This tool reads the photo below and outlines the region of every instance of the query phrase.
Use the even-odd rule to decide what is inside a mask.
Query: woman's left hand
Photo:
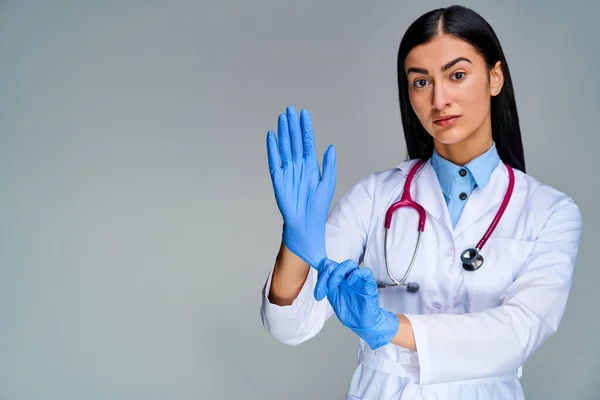
[[[399,321],[396,315],[379,307],[378,287],[371,270],[367,268],[360,268],[354,261],[349,260],[339,263],[326,258],[318,266],[318,279],[315,289],[314,296],[320,302],[326,295],[336,315],[343,325],[351,329],[374,349],[378,348],[389,343],[398,331]]]

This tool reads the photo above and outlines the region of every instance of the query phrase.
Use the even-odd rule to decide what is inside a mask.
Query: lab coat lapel
[[[465,206],[454,230],[455,238],[470,227],[485,215],[493,208],[496,213],[505,195],[508,185],[508,173],[505,165],[501,161],[493,171],[488,183],[484,188],[476,187],[473,191]],[[491,216],[488,223],[480,228],[478,228],[482,233],[486,231],[494,216]]]
[[[429,159],[423,165],[414,177],[411,187],[411,195],[414,201],[418,203],[425,209],[427,213],[449,229],[453,230],[449,213],[437,176]],[[410,160],[402,163],[399,166],[406,176],[409,174],[411,168],[416,162],[416,160]],[[428,221],[427,219],[425,225],[425,230],[427,230]]]

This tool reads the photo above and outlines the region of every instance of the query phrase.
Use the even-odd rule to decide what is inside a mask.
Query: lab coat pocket
[[[484,262],[482,266],[476,271],[462,271],[471,283],[470,288],[470,311],[475,312],[498,306],[502,304],[502,295],[515,280],[532,253],[535,242],[531,241],[509,238],[499,238],[493,237],[488,239],[481,252]]]

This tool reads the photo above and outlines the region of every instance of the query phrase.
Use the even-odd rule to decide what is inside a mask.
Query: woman
[[[456,6],[425,13],[410,26],[400,44],[398,56],[398,82],[401,114],[409,158],[395,168],[370,174],[345,193],[329,213],[335,185],[335,149],[330,146],[325,153],[322,177],[317,160],[310,116],[304,109],[299,117],[291,106],[279,118],[277,139],[270,130],[267,137],[269,165],[277,203],[284,220],[281,247],[265,287],[261,314],[265,328],[278,340],[293,346],[313,338],[333,314],[360,338],[359,363],[352,378],[346,399],[524,399],[520,380],[522,364],[558,329],[571,287],[582,227],[580,211],[571,198],[527,175],[510,71],[495,33],[483,18],[467,8]],[[385,213],[407,192],[423,207],[424,231],[419,235],[419,213],[409,206],[395,209],[389,222]]]

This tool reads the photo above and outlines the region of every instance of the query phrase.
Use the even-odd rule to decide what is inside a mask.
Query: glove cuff
[[[297,237],[288,230],[285,226],[282,232],[282,241],[289,250],[299,257],[312,267],[318,270],[318,267],[321,261],[326,258],[325,242],[325,238],[320,239],[317,235],[307,243],[297,240]]]

